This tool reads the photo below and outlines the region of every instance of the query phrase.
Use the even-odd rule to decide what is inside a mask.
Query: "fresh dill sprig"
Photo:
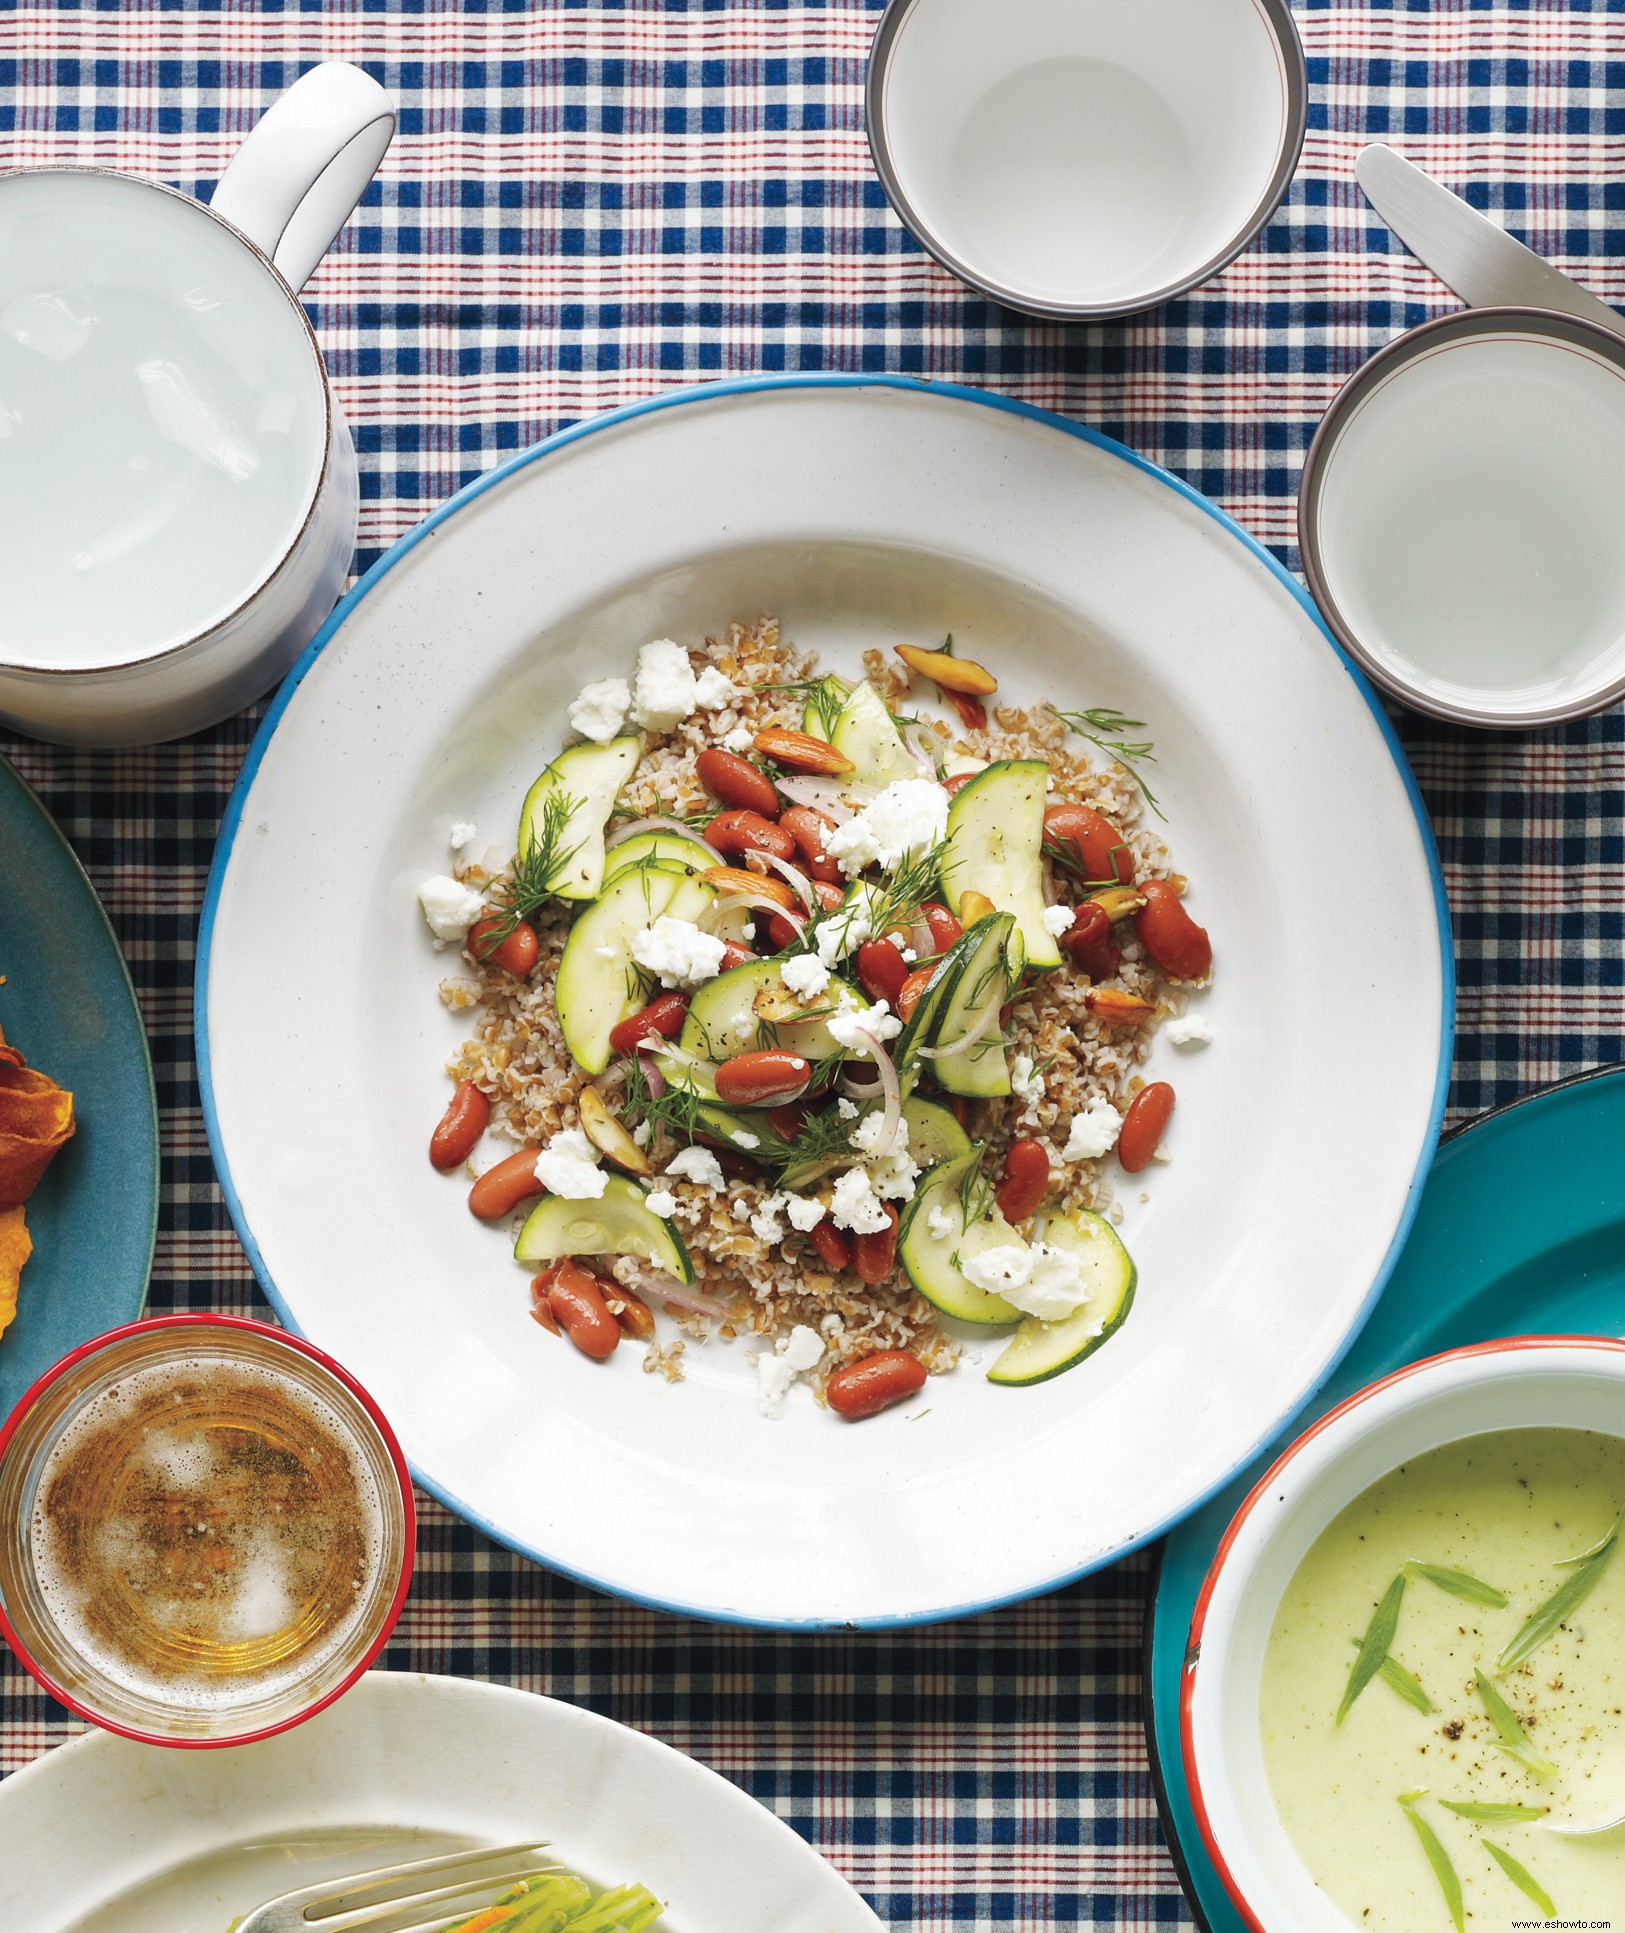
[[[525,921],[529,921],[556,892],[558,882],[580,849],[580,843],[565,849],[562,844],[570,818],[582,802],[557,789],[544,799],[539,827],[515,855],[510,873],[494,888],[491,898],[496,923],[481,941],[483,951],[494,951]]]
[[[756,686],[757,691],[780,693],[788,697],[799,697],[805,705],[813,709],[826,736],[831,736],[851,689],[831,673],[827,673],[816,679]]]
[[[1125,767],[1138,786],[1147,802],[1159,817],[1166,817],[1140,766],[1145,762],[1156,762],[1152,741],[1127,738],[1125,734],[1146,729],[1146,721],[1132,719],[1112,707],[1100,707],[1079,711],[1066,711],[1050,705],[1051,712],[1071,729]]]
[[[632,1126],[646,1122],[653,1130],[662,1127],[686,1145],[693,1143],[705,1128],[702,1110],[704,1103],[698,1095],[668,1082],[657,1099],[653,1094],[641,1062],[634,1057],[627,1071],[622,1112]]]
[[[925,902],[933,898],[941,881],[950,843],[945,839],[910,856],[882,882],[869,886],[867,912],[871,933],[878,937],[894,926],[914,926]]]
[[[828,1162],[837,1157],[848,1157],[855,1162],[861,1157],[850,1146],[851,1132],[857,1122],[840,1116],[838,1106],[833,1105],[809,1116],[796,1136],[788,1142],[772,1144],[765,1141],[760,1149],[753,1151],[753,1158],[783,1174],[810,1164]]]
[[[1041,843],[1041,854],[1054,866],[1066,873],[1075,888],[1086,891],[1116,886],[1122,883],[1118,878],[1087,878],[1076,845],[1046,836]],[[1111,848],[1112,853],[1130,850],[1126,843]]]
[[[968,1168],[960,1184],[959,1195],[963,1227],[967,1229],[984,1218],[994,1202],[995,1186],[991,1178],[984,1173],[980,1165],[981,1149],[977,1150],[977,1158]]]

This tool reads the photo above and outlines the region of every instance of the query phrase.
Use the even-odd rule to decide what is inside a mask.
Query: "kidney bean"
[[[800,1133],[812,1111],[808,1105],[802,1102],[793,1102],[775,1106],[766,1110],[767,1119],[775,1134],[785,1141],[793,1141]]]
[[[1073,965],[1097,982],[1111,978],[1121,964],[1121,950],[1111,937],[1111,921],[1104,908],[1090,899],[1075,909],[1073,925],[1060,939],[1061,948]]]
[[[925,989],[936,969],[935,963],[916,969],[909,973],[897,997],[896,1014],[905,1021],[911,1018]]]
[[[775,951],[782,951],[794,945],[800,936],[794,926],[779,914],[770,914],[766,920],[766,930],[770,944]]]
[[[1139,1174],[1151,1160],[1165,1131],[1175,1105],[1175,1091],[1168,1083],[1156,1082],[1147,1085],[1136,1094],[1125,1114],[1117,1145],[1119,1161],[1126,1172]]]
[[[656,1332],[655,1320],[649,1307],[643,1300],[620,1285],[616,1284],[608,1288],[608,1300],[620,1305],[610,1311],[623,1335],[635,1340],[646,1341],[652,1339]]]
[[[534,1277],[530,1286],[532,1319],[554,1336],[562,1334],[548,1300],[548,1292],[561,1264],[555,1263]]]
[[[958,773],[942,781],[943,789],[951,796],[956,794],[981,774],[974,772]]]
[[[725,857],[742,859],[752,852],[766,852],[781,860],[789,860],[796,851],[795,842],[790,833],[777,823],[753,811],[729,810],[717,815],[705,830],[705,842]]]
[[[1118,827],[1094,808],[1080,802],[1061,802],[1047,808],[1044,815],[1045,841],[1062,849],[1064,865],[1089,881],[1132,883],[1135,876],[1134,860]]]
[[[824,910],[832,912],[841,906],[845,898],[845,892],[843,888],[824,881],[815,881],[813,885],[814,893]]]
[[[513,1211],[523,1200],[545,1193],[543,1185],[536,1179],[534,1170],[539,1148],[529,1147],[504,1158],[477,1178],[470,1191],[468,1204],[471,1212],[480,1219],[493,1220],[502,1218]]]
[[[835,820],[811,807],[797,804],[780,813],[778,823],[792,838],[801,855],[805,868],[813,879],[837,886],[844,884],[844,877],[837,862],[826,853],[825,846],[828,834],[835,829]]]
[[[502,915],[493,912],[481,916],[468,931],[467,946],[473,956],[482,961],[488,960],[520,978],[528,975],[535,965],[539,952],[539,942],[535,930],[523,920],[518,921],[507,936],[498,943],[494,935],[505,923]]]
[[[916,1357],[904,1351],[882,1351],[840,1368],[829,1377],[825,1393],[828,1407],[846,1420],[857,1420],[871,1416],[915,1394],[925,1384],[926,1370]]]
[[[697,1142],[713,1151],[726,1178],[753,1181],[760,1179],[761,1166],[742,1150],[720,1137],[701,1132],[694,1137]]]
[[[852,761],[832,745],[801,731],[771,727],[758,732],[754,736],[754,748],[764,756],[792,769],[813,774],[837,776],[851,773],[854,769]]]
[[[954,1118],[961,1128],[968,1128],[970,1112],[970,1104],[967,1097],[956,1095],[942,1097]]]
[[[740,966],[751,963],[758,957],[751,949],[737,942],[725,942],[720,965],[720,971],[728,971]]]
[[[778,811],[778,795],[770,779],[757,767],[739,755],[720,748],[707,748],[698,755],[695,764],[696,774],[703,786],[726,807],[753,812],[771,819]]]
[[[680,1033],[688,1010],[690,995],[674,990],[661,994],[642,1010],[619,1023],[610,1031],[610,1046],[616,1055],[630,1054],[652,1035],[674,1040]]]
[[[852,1244],[854,1269],[862,1282],[874,1287],[887,1280],[894,1271],[900,1217],[896,1208],[888,1203],[883,1205],[889,1227],[879,1232],[854,1234]]]
[[[1006,1154],[1001,1180],[995,1192],[996,1206],[1007,1222],[1014,1224],[1027,1219],[1036,1212],[1049,1187],[1049,1156],[1041,1144],[1029,1137],[1014,1142]]]
[[[464,1080],[457,1084],[452,1099],[431,1137],[430,1158],[433,1166],[444,1172],[459,1166],[469,1157],[484,1131],[489,1119],[490,1105],[488,1098],[473,1082]]]
[[[548,1293],[549,1308],[563,1331],[581,1352],[596,1360],[603,1360],[613,1353],[620,1340],[622,1329],[608,1309],[600,1282],[571,1258],[558,1263]]]
[[[719,1065],[714,1076],[718,1099],[728,1106],[753,1106],[795,1101],[806,1089],[811,1071],[809,1061],[784,1049],[757,1050],[734,1056]]]
[[[848,1238],[825,1217],[809,1232],[808,1239],[814,1250],[829,1267],[836,1270],[846,1270],[852,1266],[852,1249]]]
[[[960,922],[946,906],[936,902],[924,902],[920,909],[920,916],[930,934],[934,951],[938,954],[944,953],[961,937],[964,930]]]
[[[897,999],[909,975],[909,969],[898,948],[888,941],[871,939],[859,947],[855,957],[857,976],[864,991],[873,1000],[885,999],[895,1010]]]
[[[1150,880],[1140,887],[1147,904],[1135,915],[1135,928],[1148,954],[1160,970],[1175,979],[1198,980],[1206,976],[1212,966],[1212,950],[1208,933],[1190,917],[1173,885],[1165,880]]]

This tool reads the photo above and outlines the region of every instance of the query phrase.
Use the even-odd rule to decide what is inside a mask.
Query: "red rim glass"
[[[42,1688],[72,1712],[100,1728],[143,1743],[190,1749],[209,1749],[244,1744],[275,1735],[305,1721],[340,1698],[375,1662],[399,1617],[410,1587],[415,1557],[416,1516],[412,1482],[403,1453],[388,1420],[375,1401],[341,1364],[303,1339],[273,1325],[245,1318],[208,1314],[154,1316],[116,1328],[73,1351],[41,1376],[23,1395],[0,1428],[0,1471],[4,1470],[8,1450],[39,1401],[77,1367],[117,1347],[161,1331],[253,1337],[259,1349],[286,1350],[313,1365],[351,1398],[376,1430],[399,1497],[399,1520],[389,1528],[400,1544],[399,1573],[383,1607],[359,1652],[336,1683],[327,1685],[307,1703],[268,1722],[206,1735],[172,1733],[129,1723],[99,1711],[59,1681],[21,1638],[0,1589],[0,1630],[19,1661]],[[390,1495],[380,1498],[387,1517],[390,1509]]]

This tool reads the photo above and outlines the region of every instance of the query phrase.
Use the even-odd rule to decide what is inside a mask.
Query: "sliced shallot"
[[[652,816],[627,822],[605,838],[606,851],[643,832],[669,830],[705,847],[710,851],[714,851],[702,832],[675,818],[658,816]],[[719,863],[727,863],[723,856],[718,852]]]

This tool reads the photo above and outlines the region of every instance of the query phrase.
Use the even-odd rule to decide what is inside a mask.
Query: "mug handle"
[[[276,100],[248,134],[219,181],[210,204],[261,250],[296,292],[301,289],[349,217],[382,160],[396,129],[395,106],[377,81],[350,63],[330,62],[313,67]]]

